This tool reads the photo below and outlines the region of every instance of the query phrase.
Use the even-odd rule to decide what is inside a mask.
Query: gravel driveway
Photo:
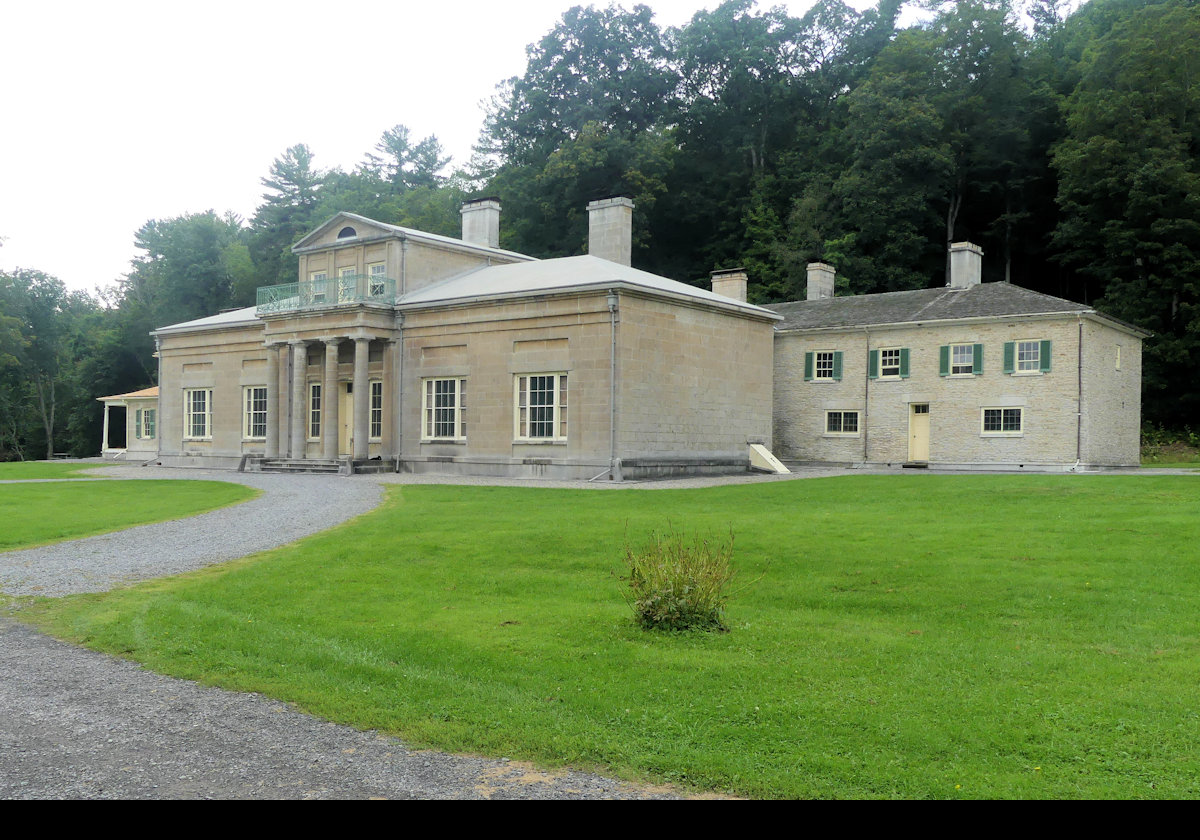
[[[399,739],[329,723],[262,696],[215,689],[149,672],[135,663],[58,642],[12,620],[0,617],[0,799],[124,798],[153,799],[213,798],[250,799],[371,798],[424,799],[507,798],[552,799],[677,798],[678,794],[661,788],[644,788],[577,771],[545,772],[521,762],[409,750]],[[40,548],[0,554],[0,590],[13,594],[59,595],[108,589],[122,583],[186,571],[294,541],[374,508],[382,499],[382,484],[374,477],[291,476],[116,467],[101,472],[124,478],[210,478],[247,484],[265,491],[258,499],[198,516]]]

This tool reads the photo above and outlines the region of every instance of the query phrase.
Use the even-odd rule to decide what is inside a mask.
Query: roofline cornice
[[[864,323],[835,326],[805,327],[776,327],[778,334],[796,333],[821,334],[869,329],[874,330],[896,330],[921,327],[940,326],[951,326],[1029,320],[1053,320],[1060,319],[1073,320],[1081,318],[1098,322],[1127,333],[1144,338],[1153,334],[1107,316],[1093,310],[1089,309],[1060,312],[1032,313],[1006,315],[978,316],[948,319],[931,319],[895,322]]]

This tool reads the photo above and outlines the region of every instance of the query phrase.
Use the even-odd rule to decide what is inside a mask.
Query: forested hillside
[[[499,83],[471,161],[449,161],[436,137],[414,138],[402,123],[387,131],[354,170],[324,169],[302,142],[282,152],[263,179],[263,201],[249,221],[211,211],[146,223],[136,235],[137,261],[100,299],[66,291],[61,283],[36,271],[0,272],[0,459],[43,457],[53,450],[92,455],[99,444],[100,397],[153,383],[151,328],[253,303],[256,287],[295,280],[293,242],[338,210],[457,237],[460,202],[477,195],[497,195],[503,203],[501,246],[540,257],[580,254],[586,249],[585,204],[595,198],[623,193],[636,203],[634,265],[680,280],[704,285],[712,268],[748,267],[752,301],[769,302],[802,297],[806,262],[821,260],[835,265],[843,295],[943,285],[949,241],[970,240],[983,246],[985,281],[1004,281],[1089,304],[1156,334],[1146,345],[1144,418],[1171,428],[1195,427],[1200,409],[1200,314],[1197,309],[1200,261],[1200,5],[1194,0],[1089,0],[1068,16],[1063,0],[924,2],[925,23],[898,30],[902,0],[884,0],[861,14],[839,0],[820,0],[803,18],[731,0],[677,28],[661,28],[648,7],[573,8],[529,52],[525,74]]]

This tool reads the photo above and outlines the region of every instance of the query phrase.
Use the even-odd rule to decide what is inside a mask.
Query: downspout
[[[161,403],[163,398],[162,377],[162,369],[163,363],[162,358],[161,337],[155,335],[155,357],[157,361],[157,376],[156,383],[159,387],[159,394],[155,404],[155,431],[157,443],[155,459],[161,456],[162,443],[161,424],[163,416]]]
[[[1082,394],[1083,380],[1082,373],[1083,351],[1083,322],[1081,316],[1077,316],[1078,324],[1077,363],[1077,437],[1076,460],[1073,469],[1077,470],[1081,467],[1082,453]]]
[[[396,352],[398,356],[396,367],[396,397],[394,403],[396,418],[393,424],[395,440],[394,446],[395,454],[394,472],[401,472],[403,438],[403,422],[404,382],[403,369],[405,356],[403,338],[404,312],[397,312],[395,318],[395,326],[397,334]]]
[[[406,280],[406,259],[409,242],[407,237],[403,237],[401,241],[400,283],[399,293],[401,296],[407,293]]]
[[[867,356],[864,377],[864,407],[862,427],[863,443],[863,464],[868,462],[870,413],[869,407],[870,391],[869,385],[870,381],[870,363],[871,343],[869,327],[864,329]]]
[[[617,352],[617,334],[619,295],[615,290],[610,290],[607,297],[607,302],[610,315],[610,455],[609,475],[610,480],[620,480],[617,456],[616,434],[617,418],[616,398]]]

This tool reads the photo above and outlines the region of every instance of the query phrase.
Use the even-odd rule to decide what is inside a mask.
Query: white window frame
[[[369,380],[368,410],[369,412],[368,433],[370,443],[382,441],[383,419],[383,383],[381,379]]]
[[[824,435],[831,437],[849,437],[856,438],[860,436],[861,430],[861,412],[857,410],[826,410],[824,424]],[[854,429],[850,431],[845,430],[845,421],[851,414],[854,419]],[[833,430],[831,426],[834,422],[834,416],[837,417],[837,430]]]
[[[184,410],[183,414],[184,424],[183,440],[212,440],[212,388],[192,388],[184,390]],[[203,395],[202,399],[203,407],[197,412],[196,396]],[[198,417],[200,426],[195,423]],[[200,434],[196,433],[199,428]]]
[[[154,439],[156,435],[156,408],[148,408],[146,409],[141,409],[141,421],[138,430],[138,439],[150,440]]]
[[[324,392],[322,382],[309,382],[308,387],[308,415],[305,427],[307,441],[319,441],[323,430],[324,398]]]
[[[337,299],[338,303],[353,301],[357,298],[357,280],[358,276],[356,267],[342,267],[338,269],[337,282],[337,287],[338,295]],[[347,280],[351,281],[348,287],[346,283]]]
[[[1014,342],[1013,359],[1014,364],[1013,369],[1016,375],[1041,375],[1041,340],[1019,340]],[[1022,349],[1032,347],[1032,358],[1022,358]]]
[[[266,437],[268,410],[267,399],[268,401],[267,388],[264,384],[263,386],[243,386],[243,440],[258,441],[264,441]],[[254,434],[256,422],[256,417],[261,414],[262,434]],[[261,392],[261,410],[258,407],[257,392]]]
[[[982,437],[1019,437],[1024,435],[1024,407],[1018,406],[988,406],[981,408],[980,432]],[[999,412],[998,420],[1001,428],[995,429],[988,429],[988,412]],[[1011,415],[1015,411],[1017,421],[1016,428],[1005,428],[1006,424],[1011,426]]]
[[[948,372],[950,376],[974,376],[975,359],[974,354],[975,343],[950,344],[950,354]],[[966,362],[956,361],[956,353],[966,350]],[[961,371],[957,368],[966,368]]]
[[[367,265],[368,283],[368,296],[373,298],[376,297],[382,297],[386,291],[386,262],[376,262]]]
[[[568,438],[567,416],[568,402],[568,372],[553,372],[518,374],[514,376],[514,441],[524,443],[542,443],[565,442]],[[536,394],[550,394],[550,402],[531,406],[531,385],[546,383],[533,381],[547,379],[551,379],[551,387],[537,389]],[[546,429],[548,423],[551,434],[533,434],[535,428],[539,431]]]
[[[813,352],[813,381],[835,381],[835,369],[836,351],[832,350],[822,350]]]
[[[878,379],[901,379],[903,348],[895,347],[897,348],[879,348],[879,364]],[[885,354],[894,354],[894,364],[890,365],[885,362]],[[894,369],[893,373],[886,372],[889,367]]]
[[[327,300],[328,282],[328,272],[324,271],[310,272],[310,287],[311,301],[314,303],[323,303]]]
[[[466,439],[466,377],[430,377],[422,380],[421,392],[422,396],[422,407],[421,440],[429,442],[444,441],[462,441]],[[450,431],[452,434],[437,434],[438,431]]]

